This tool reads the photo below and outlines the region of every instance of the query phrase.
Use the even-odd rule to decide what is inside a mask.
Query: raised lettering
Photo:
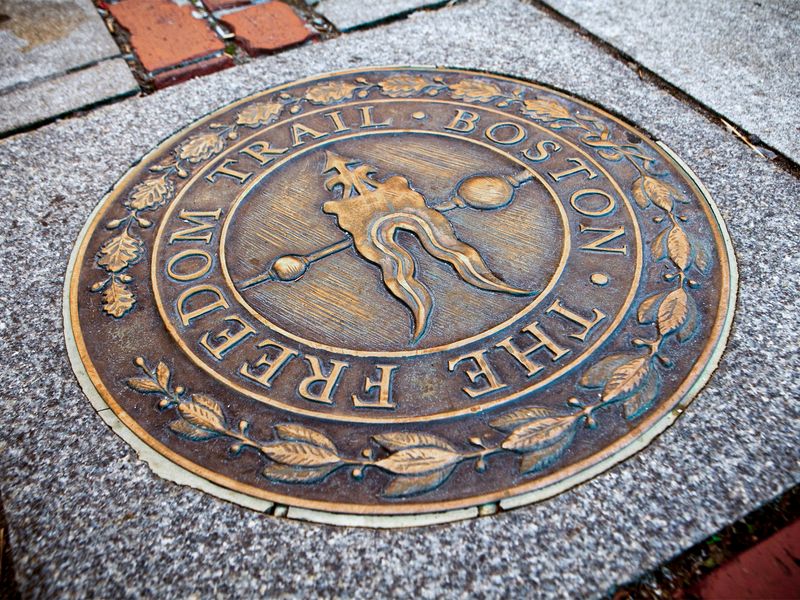
[[[334,111],[329,113],[325,113],[324,116],[329,118],[333,123],[335,128],[333,132],[334,133],[350,131],[350,128],[345,125],[342,119],[341,115],[341,111]]]
[[[213,260],[209,253],[200,249],[187,249],[176,254],[170,258],[166,266],[167,274],[174,279],[178,281],[190,281],[198,279],[204,275],[210,270]],[[203,265],[190,272],[188,270],[184,272],[180,272],[175,269],[176,265],[191,257],[201,257],[203,261]]]
[[[232,349],[250,335],[254,334],[255,330],[241,318],[237,314],[224,318],[224,321],[236,323],[241,326],[238,330],[231,334],[230,328],[226,328],[212,336],[212,332],[206,332],[200,340],[200,344],[214,356],[217,360],[221,360],[224,354]],[[212,344],[212,341],[218,343]]]
[[[530,147],[523,152],[524,157],[532,162],[538,163],[546,160],[555,153],[559,152],[562,148],[560,144],[552,140],[542,140],[537,142],[535,146],[537,153],[533,154]],[[552,154],[548,149],[548,148],[552,150]]]
[[[184,291],[177,299],[177,309],[180,319],[184,326],[188,326],[191,321],[217,309],[227,309],[229,306],[222,293],[216,286],[210,285],[198,285]],[[186,312],[186,302],[190,299],[200,294],[211,294],[216,298],[213,302],[196,307],[188,312]]]
[[[312,373],[301,381],[298,388],[298,393],[304,398],[311,401],[327,404],[333,404],[333,400],[331,396],[337,386],[339,377],[341,373],[345,368],[349,367],[348,363],[332,359],[330,371],[327,375],[323,373],[322,365],[320,359],[315,356],[304,356],[309,365]]]
[[[505,388],[507,386],[499,381],[499,377],[491,367],[486,358],[486,351],[484,350],[463,355],[457,358],[451,359],[448,363],[448,369],[451,373],[457,365],[464,361],[472,361],[476,364],[476,368],[467,369],[465,372],[472,383],[476,383],[481,378],[485,379],[486,384],[482,387],[474,388],[465,387],[461,389],[472,398],[480,396]]]
[[[503,145],[512,145],[524,140],[527,134],[519,125],[513,122],[498,122],[489,127],[485,132],[485,136],[490,140],[495,143]],[[497,137],[497,130],[509,129],[510,127],[513,131],[510,137],[504,136],[504,138]]]
[[[251,172],[246,173],[227,167],[238,162],[235,159],[228,159],[218,166],[210,173],[205,178],[210,182],[215,184],[217,176],[227,176],[236,179],[242,184],[254,174]]]
[[[221,208],[214,211],[193,211],[181,210],[178,217],[188,223],[193,223],[194,226],[176,232],[171,235],[169,241],[169,245],[176,241],[202,241],[209,244],[212,237],[212,230],[215,226],[215,223],[207,223],[203,219],[212,219],[217,222],[221,215]]]
[[[262,354],[252,365],[246,361],[240,369],[239,373],[265,387],[270,388],[273,380],[280,372],[287,363],[298,353],[274,341],[268,339],[259,343],[256,347],[263,348],[271,348],[279,350],[276,356],[271,357],[266,353]],[[266,367],[262,371],[261,367]]]
[[[580,250],[609,253],[627,254],[627,245],[625,244],[620,247],[606,247],[605,244],[624,235],[625,231],[624,226],[609,229],[596,227],[591,227],[580,224],[579,229],[581,233],[589,232],[590,233],[602,233],[606,234],[584,245],[579,247]]]
[[[553,180],[557,182],[563,179],[579,173],[584,172],[587,174],[587,179],[594,179],[599,175],[587,165],[584,162],[581,158],[567,158],[566,161],[575,164],[575,167],[556,173],[550,172],[548,173]]]
[[[530,355],[539,350],[544,348],[552,354],[552,361],[555,362],[570,352],[570,350],[561,347],[541,330],[538,322],[535,321],[523,328],[522,332],[529,334],[536,340],[536,343],[523,350],[518,347],[513,341],[511,337],[506,338],[497,344],[497,347],[504,349],[522,365],[527,371],[527,376],[530,377],[540,372],[544,367],[530,358]]]
[[[317,131],[300,123],[294,123],[291,127],[291,135],[293,142],[292,146],[297,146],[301,145],[306,141],[302,138],[305,136],[309,136],[314,139],[317,139],[326,136],[330,134]]]
[[[570,199],[570,203],[573,208],[580,213],[586,216],[595,217],[600,217],[608,215],[615,209],[616,205],[615,199],[607,193],[598,189],[583,189],[573,193]],[[588,196],[599,196],[605,199],[604,207],[594,209],[580,205],[581,201]]]
[[[263,166],[274,160],[277,156],[287,152],[289,148],[272,148],[269,141],[258,141],[239,151],[240,154],[244,154],[256,160],[259,164]]]
[[[394,365],[376,365],[380,374],[377,380],[372,379],[368,377],[365,380],[365,392],[369,392],[374,388],[378,388],[377,401],[366,401],[362,400],[355,394],[352,395],[353,406],[360,408],[370,408],[391,409],[396,407],[391,398],[392,377],[394,372],[398,367]]]
[[[573,322],[581,326],[583,329],[580,333],[569,334],[570,337],[584,342],[593,328],[607,316],[598,309],[592,308],[593,318],[589,320],[565,307],[560,299],[557,299],[544,311],[548,314],[554,312],[568,320]]]
[[[392,119],[390,118],[382,122],[375,122],[373,119],[372,111],[374,107],[372,106],[365,106],[363,107],[358,107],[361,113],[362,121],[361,128],[379,127],[383,127],[391,125]]]
[[[461,109],[457,109],[456,115],[450,123],[444,129],[461,133],[468,133],[474,131],[480,118],[478,114]]]

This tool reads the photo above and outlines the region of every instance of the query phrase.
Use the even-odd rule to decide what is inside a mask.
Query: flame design
[[[508,286],[492,273],[476,249],[457,238],[448,220],[434,209],[427,209],[423,215],[407,212],[396,213],[383,216],[375,221],[370,231],[369,242],[356,247],[365,258],[381,267],[384,282],[389,291],[409,307],[414,317],[412,342],[417,342],[425,331],[432,307],[431,293],[415,276],[416,266],[412,256],[396,242],[395,235],[400,229],[414,234],[429,254],[439,260],[449,263],[465,282],[481,289],[515,295],[528,295],[528,291]]]
[[[412,233],[432,257],[451,265],[463,281],[480,289],[514,295],[528,295],[532,292],[510,286],[497,277],[489,268],[477,250],[459,239],[447,218],[435,209],[427,206],[423,197],[411,188],[407,179],[400,176],[392,176],[382,183],[371,178],[374,168],[364,165],[351,170],[347,167],[358,165],[358,161],[341,158],[328,152],[325,171],[335,170],[338,174],[328,180],[326,187],[330,189],[341,185],[343,194],[342,199],[326,202],[323,206],[323,212],[336,215],[338,225],[352,236],[355,249],[365,259],[381,268],[384,283],[388,291],[408,307],[413,316],[412,343],[416,343],[425,333],[433,305],[432,293],[416,277],[417,266],[412,255],[398,243],[396,238],[399,231]]]

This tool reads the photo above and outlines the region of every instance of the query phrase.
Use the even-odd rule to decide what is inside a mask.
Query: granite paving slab
[[[119,54],[119,49],[107,30],[91,0],[0,0],[0,58],[0,90],[81,67]]]
[[[797,100],[800,84],[800,5],[796,0],[775,0],[767,2],[748,0],[709,0],[698,2],[692,0],[639,2],[635,0],[544,0],[551,6],[604,40],[627,53],[646,67],[795,161],[800,163],[800,104]]]
[[[326,18],[341,31],[345,31],[379,21],[390,17],[426,7],[442,4],[442,0],[323,0],[314,6],[315,10]]]
[[[0,213],[0,352],[4,366],[0,376],[0,482],[20,589],[24,596],[174,597],[335,596],[362,598],[391,595],[427,598],[477,596],[595,597],[671,557],[798,482],[798,336],[800,264],[795,256],[799,178],[757,155],[723,128],[659,87],[641,81],[632,69],[528,3],[501,0],[454,6],[263,59],[143,97],[137,97],[0,142],[0,193],[6,209]],[[418,63],[457,66],[508,73],[569,90],[626,117],[675,150],[707,185],[728,225],[739,259],[740,283],[738,309],[728,349],[713,377],[676,424],[640,453],[589,482],[542,503],[483,518],[427,528],[380,530],[323,526],[267,516],[159,478],[94,413],[73,377],[62,336],[61,300],[63,277],[71,247],[90,211],[130,165],[169,134],[225,103],[281,82],[324,71],[369,65]]]
[[[0,133],[10,131],[82,108],[109,99],[137,92],[139,88],[126,62],[121,58],[101,62],[91,67],[25,86],[0,94]]]

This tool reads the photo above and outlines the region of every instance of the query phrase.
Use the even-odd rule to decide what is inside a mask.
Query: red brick
[[[691,592],[704,600],[781,598],[786,599],[800,598],[800,566],[797,562],[800,558],[800,519],[724,564],[700,581]]]
[[[306,23],[287,5],[277,0],[263,4],[255,5],[221,17],[222,21],[232,28],[237,40],[249,54],[254,55],[276,51],[302,42],[317,34],[307,28]]]
[[[226,54],[191,64],[186,66],[168,70],[160,73],[153,77],[153,82],[156,88],[161,89],[196,77],[205,75],[228,68],[234,65],[232,58]]]
[[[199,58],[223,49],[225,44],[209,29],[207,22],[193,17],[191,6],[178,6],[168,0],[124,0],[108,7],[113,16],[131,35],[131,41],[136,53],[146,70],[150,72],[175,66],[185,61]]]
[[[241,6],[249,3],[251,0],[202,0],[207,9],[213,11]]]

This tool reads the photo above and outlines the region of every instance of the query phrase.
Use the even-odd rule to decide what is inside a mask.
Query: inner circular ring
[[[526,315],[542,302],[556,285],[565,268],[571,248],[568,216],[560,199],[553,189],[543,177],[520,160],[487,143],[444,132],[389,129],[383,129],[378,131],[360,132],[340,136],[334,140],[326,140],[307,147],[288,157],[274,163],[245,187],[233,203],[222,228],[219,244],[220,263],[223,276],[228,287],[238,304],[242,306],[255,318],[272,330],[300,344],[313,348],[335,353],[353,356],[383,357],[406,357],[432,354],[464,346],[502,330]],[[394,135],[398,134],[431,135],[465,141],[484,147],[510,161],[528,173],[545,188],[556,206],[561,221],[563,236],[560,258],[556,269],[545,286],[528,305],[500,323],[489,329],[457,341],[425,348],[396,351],[378,351],[360,350],[330,345],[305,338],[283,328],[265,317],[248,303],[236,287],[229,272],[225,252],[226,242],[230,226],[238,209],[250,193],[262,180],[284,164],[305,154],[331,144],[349,139],[374,135]]]
[[[593,353],[620,325],[628,311],[636,294],[642,274],[642,235],[638,220],[631,206],[630,200],[606,169],[575,144],[551,131],[521,118],[504,113],[498,109],[484,108],[484,110],[503,115],[512,120],[517,120],[540,131],[544,131],[555,140],[586,158],[603,176],[607,178],[622,200],[631,220],[637,265],[628,293],[616,317],[603,334],[569,364],[541,380],[501,398],[482,402],[462,409],[429,415],[402,417],[390,420],[395,423],[425,422],[456,417],[487,410],[516,400],[550,384]],[[264,394],[256,393],[214,370],[191,350],[172,325],[161,300],[156,269],[160,237],[169,217],[178,206],[186,188],[184,188],[168,206],[154,243],[151,276],[151,283],[156,304],[166,329],[182,350],[194,363],[220,382],[244,395],[289,412],[332,421],[346,421],[350,423],[383,423],[387,420],[355,415],[322,414],[318,411],[300,408]],[[194,175],[190,183],[203,176],[207,167]],[[437,101],[443,103],[461,105],[455,102]]]

